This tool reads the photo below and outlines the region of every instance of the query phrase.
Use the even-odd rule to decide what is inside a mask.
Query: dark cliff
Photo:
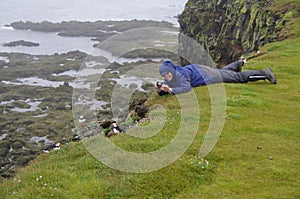
[[[288,30],[285,25],[291,15],[299,12],[294,10],[293,5],[288,3],[280,6],[276,5],[276,0],[231,0],[189,0],[186,5],[184,10],[178,19],[181,33],[186,35],[200,42],[216,62],[220,64],[225,64],[233,60],[237,60],[242,55],[257,51],[262,46],[268,43],[285,39],[288,35]]]

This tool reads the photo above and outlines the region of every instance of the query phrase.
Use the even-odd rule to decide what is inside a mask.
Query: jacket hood
[[[160,66],[159,72],[161,76],[165,76],[166,74],[170,72],[171,73],[174,75],[177,72],[175,72],[176,70],[176,66],[170,61],[164,61]]]

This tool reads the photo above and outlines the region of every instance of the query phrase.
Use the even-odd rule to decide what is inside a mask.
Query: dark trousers
[[[209,83],[218,83],[222,82],[229,83],[244,83],[256,81],[261,80],[265,80],[266,78],[266,74],[264,70],[251,70],[243,72],[241,72],[241,69],[244,63],[243,61],[236,61],[226,66],[221,69],[217,69],[208,67],[203,67],[203,68],[207,74],[211,77],[212,77],[212,82]]]

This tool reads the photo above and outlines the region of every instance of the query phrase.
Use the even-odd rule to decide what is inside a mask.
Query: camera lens
[[[156,85],[159,89],[162,85],[162,83],[160,82],[156,82]]]

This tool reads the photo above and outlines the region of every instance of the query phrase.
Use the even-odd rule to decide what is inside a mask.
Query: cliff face
[[[262,46],[268,43],[283,39],[280,33],[285,24],[283,11],[287,13],[288,9],[276,12],[271,9],[274,0],[189,0],[187,3],[183,12],[179,17],[180,28],[182,33],[200,42],[202,45],[209,53],[215,61],[221,64],[225,64],[233,60],[237,60],[243,54],[257,51]]]

